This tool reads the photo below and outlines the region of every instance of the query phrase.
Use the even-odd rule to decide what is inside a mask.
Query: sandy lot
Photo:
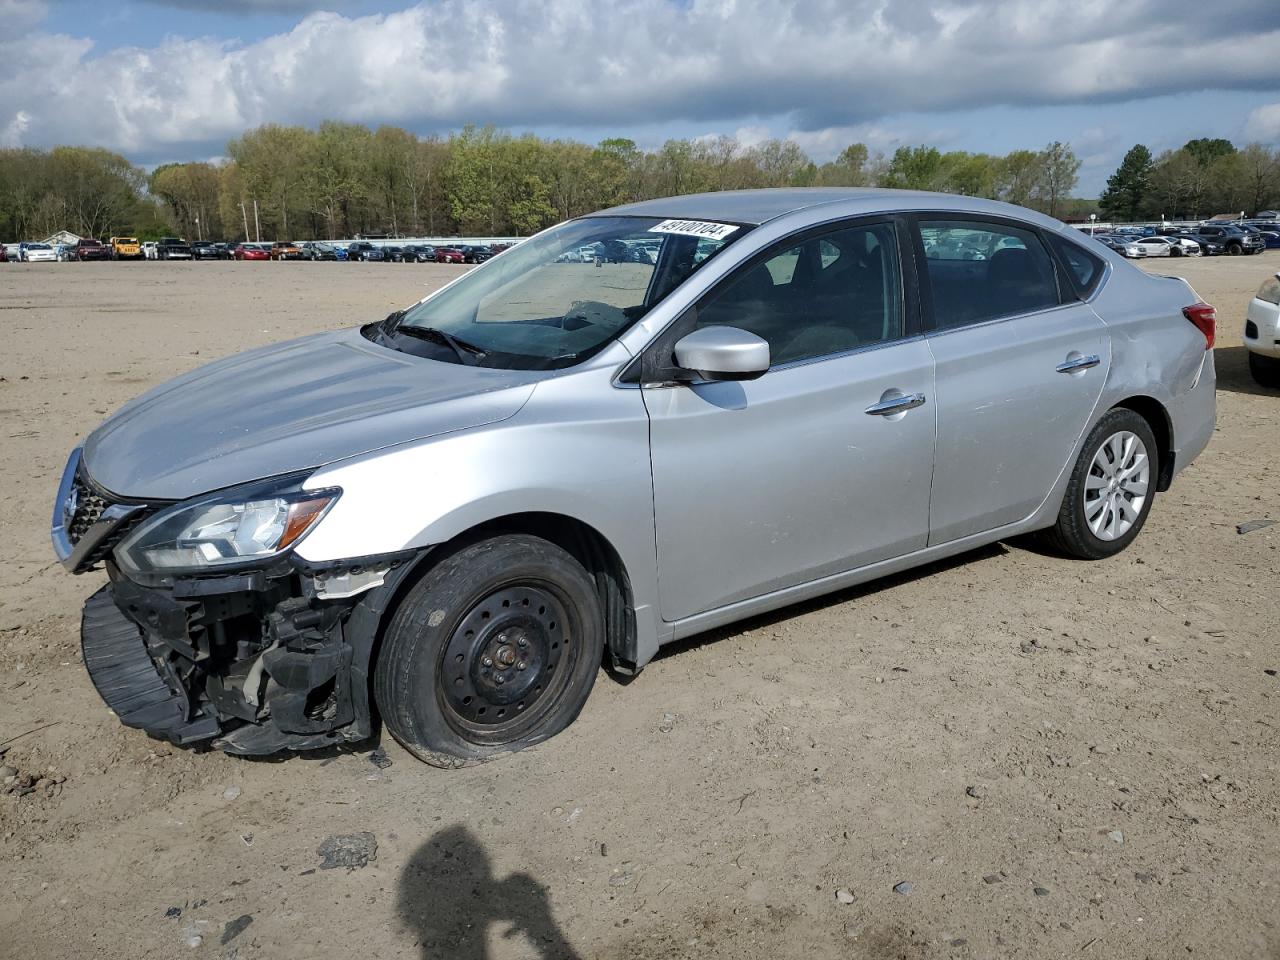
[[[602,676],[579,723],[547,745],[452,774],[420,765],[390,741],[385,771],[360,753],[260,763],[166,747],[118,724],[97,698],[78,659],[78,609],[101,575],[72,578],[53,563],[46,530],[56,480],[69,448],[111,410],[142,389],[205,361],[262,343],[379,318],[463,268],[388,264],[47,264],[0,267],[0,743],[10,741],[3,763],[65,781],[26,796],[0,795],[0,958],[517,957],[986,957],[1280,957],[1280,636],[1280,526],[1238,536],[1237,522],[1280,515],[1280,396],[1259,392],[1247,377],[1239,333],[1247,301],[1280,254],[1258,257],[1167,263],[1219,307],[1219,433],[1208,451],[1155,506],[1145,531],[1129,551],[1107,563],[1070,562],[1016,542],[765,617],[668,650],[626,688]],[[377,842],[376,858],[360,869],[317,870],[325,837],[368,831]]]

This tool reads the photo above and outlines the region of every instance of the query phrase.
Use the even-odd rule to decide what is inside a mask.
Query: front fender
[[[611,386],[607,369],[596,369],[540,383],[523,409],[510,420],[382,450],[320,469],[306,482],[309,488],[340,486],[344,495],[296,551],[301,560],[316,563],[416,549],[444,543],[477,526],[517,514],[537,513],[567,516],[596,530],[615,549],[630,579],[636,612],[640,662],[649,659],[662,638],[656,616],[657,578],[647,416],[639,390]]]

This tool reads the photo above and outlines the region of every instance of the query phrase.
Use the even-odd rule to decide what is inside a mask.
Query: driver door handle
[[[1085,355],[1066,360],[1055,367],[1056,371],[1062,373],[1070,373],[1074,371],[1087,369],[1101,364],[1099,355]]]
[[[919,392],[881,400],[865,408],[865,414],[876,416],[888,416],[901,413],[920,406],[926,402],[925,396]]]

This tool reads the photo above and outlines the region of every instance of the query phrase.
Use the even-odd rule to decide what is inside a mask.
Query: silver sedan
[[[967,197],[871,189],[730,192],[639,202],[564,223],[520,244],[386,320],[266,348],[193,371],[129,404],[94,431],[69,460],[54,512],[53,544],[69,570],[111,567],[110,584],[88,601],[82,622],[86,666],[121,721],[182,743],[203,741],[240,754],[315,748],[368,737],[377,719],[425,761],[454,766],[537,743],[567,727],[584,704],[603,660],[618,674],[636,674],[665,642],[1017,535],[1040,532],[1066,556],[1101,561],[1138,537],[1157,497],[1206,446],[1215,428],[1214,313],[1183,280],[1146,275],[1100,244],[1032,211]]]

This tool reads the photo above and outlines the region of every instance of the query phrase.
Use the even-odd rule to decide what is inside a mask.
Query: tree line
[[[1105,215],[1119,221],[1152,220],[1199,220],[1219,213],[1254,214],[1265,209],[1276,210],[1280,205],[1280,151],[1255,143],[1238,149],[1228,139],[1193,139],[1177,149],[1165,151],[1155,158],[1144,144],[1132,146],[1108,182],[1099,204]]]
[[[41,238],[63,228],[87,236],[176,234],[213,239],[341,238],[370,233],[401,235],[525,235],[562,220],[620,203],[683,193],[775,186],[880,186],[944,191],[1000,199],[1063,217],[1087,204],[1072,198],[1080,163],[1068,145],[1056,142],[1039,151],[1017,150],[1003,156],[911,145],[884,156],[854,142],[828,163],[815,163],[794,141],[775,139],[747,145],[732,137],[672,139],[650,152],[623,138],[606,139],[595,145],[471,126],[447,136],[419,137],[401,128],[326,121],[314,129],[267,123],[229,142],[224,162],[165,163],[148,174],[117,153],[82,147],[0,149],[0,238]]]

